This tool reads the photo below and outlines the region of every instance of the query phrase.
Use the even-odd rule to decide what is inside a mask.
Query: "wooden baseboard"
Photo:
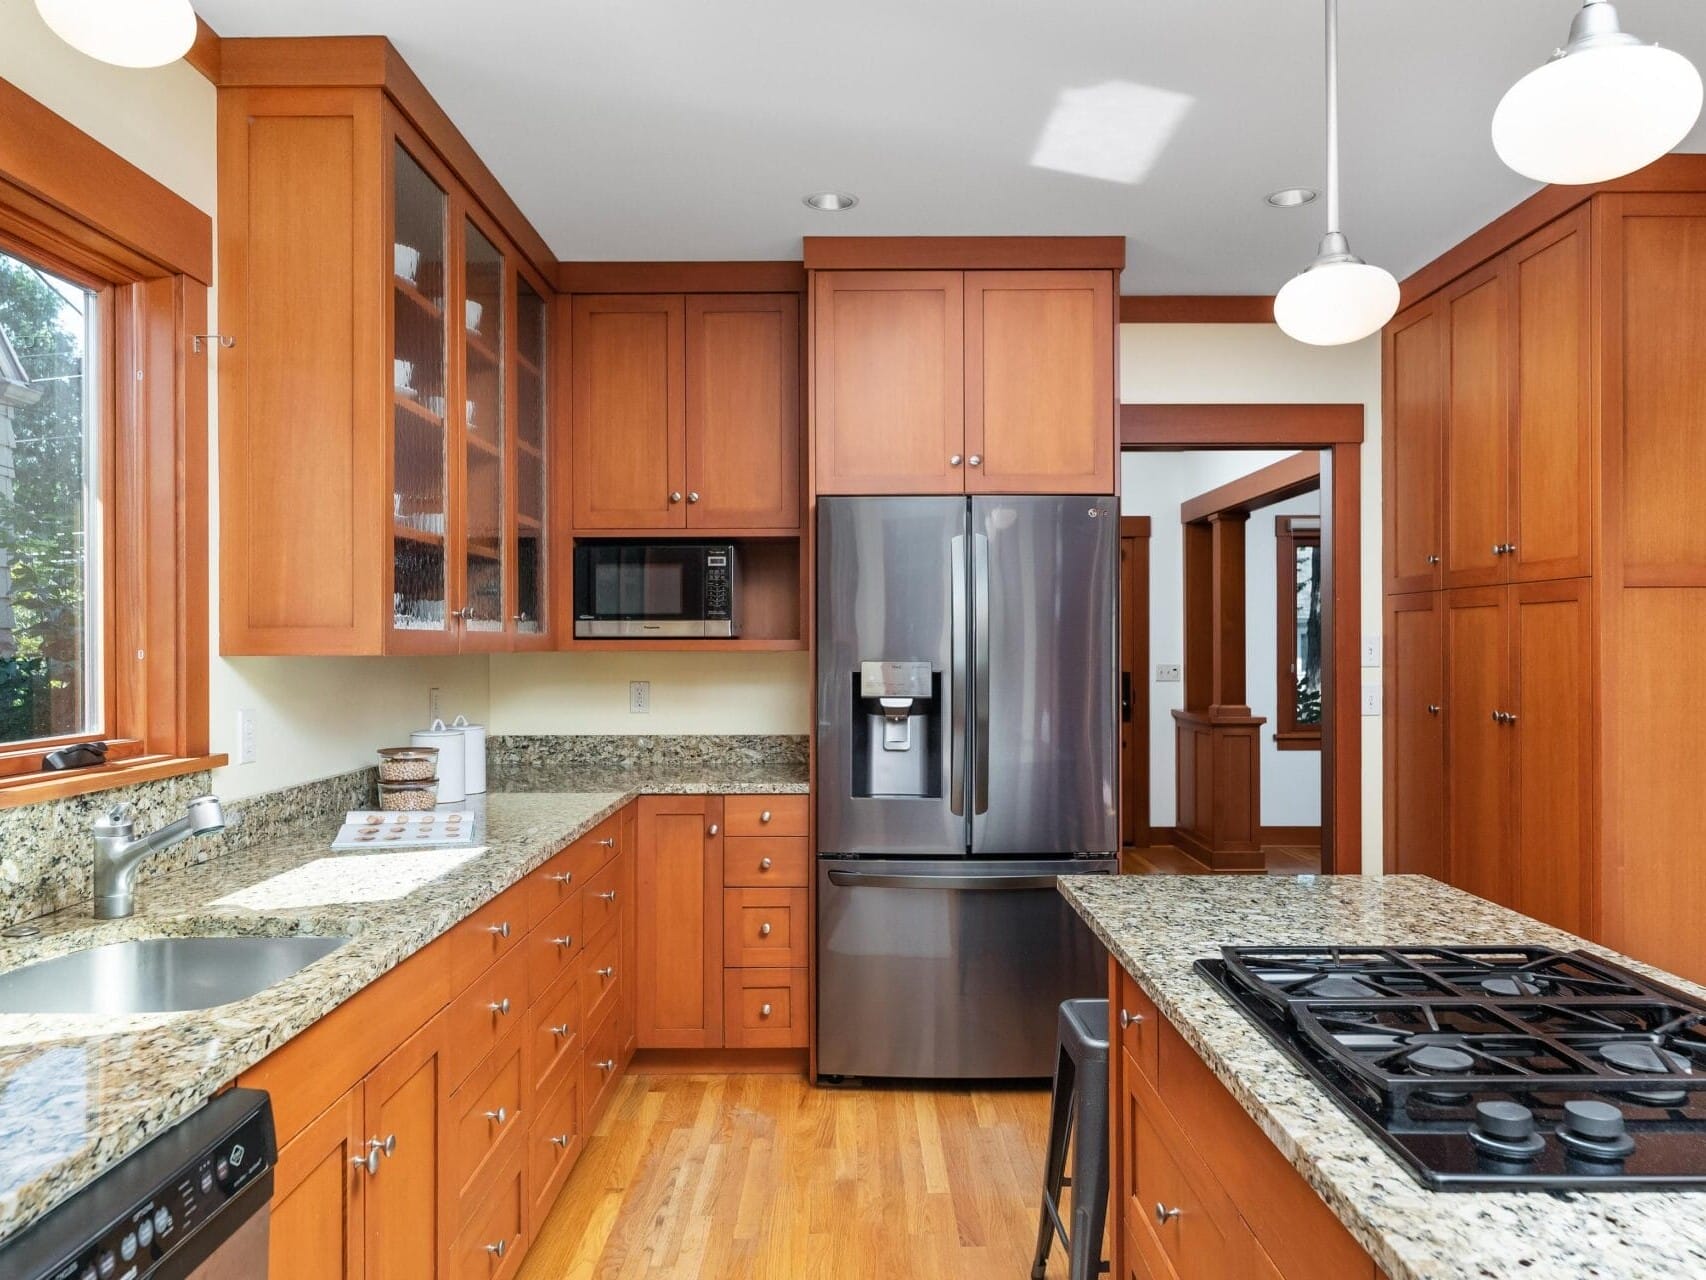
[[[1321,843],[1321,827],[1317,826],[1262,826],[1260,837],[1262,845],[1290,845],[1319,847]]]
[[[629,1072],[640,1075],[727,1074],[797,1074],[803,1076],[807,1073],[807,1051],[803,1049],[638,1049],[631,1060]]]

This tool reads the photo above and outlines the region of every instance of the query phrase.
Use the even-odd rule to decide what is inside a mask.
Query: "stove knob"
[[[1533,1113],[1529,1108],[1519,1103],[1508,1101],[1486,1101],[1476,1104],[1476,1117],[1479,1128],[1489,1135],[1506,1141],[1519,1142],[1529,1138],[1534,1132],[1535,1125]]]
[[[1565,1103],[1564,1129],[1575,1136],[1595,1142],[1614,1142],[1625,1134],[1625,1122],[1622,1114],[1614,1105],[1592,1100],[1578,1100]]]

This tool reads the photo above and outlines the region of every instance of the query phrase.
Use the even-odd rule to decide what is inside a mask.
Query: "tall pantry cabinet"
[[[1419,298],[1396,317],[1384,334],[1387,870],[1429,874],[1691,977],[1706,978],[1696,923],[1706,905],[1706,866],[1695,856],[1700,759],[1706,759],[1706,667],[1693,653],[1706,628],[1706,425],[1706,159],[1675,155],[1613,188],[1583,191],[1573,207],[1549,189],[1497,225],[1523,227],[1506,245],[1447,255],[1464,269]]]

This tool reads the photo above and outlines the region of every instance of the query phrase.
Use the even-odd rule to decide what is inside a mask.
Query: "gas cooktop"
[[[1706,1188],[1706,1004],[1589,954],[1534,947],[1225,947],[1219,960],[1199,960],[1195,967],[1427,1187],[1442,1190]]]

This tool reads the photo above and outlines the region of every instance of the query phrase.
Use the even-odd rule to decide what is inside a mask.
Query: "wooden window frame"
[[[212,275],[212,219],[11,85],[0,83],[0,230],[0,249],[98,291],[102,377],[98,409],[102,526],[99,618],[102,634],[102,721],[99,732],[10,744],[0,750],[0,809],[218,767],[227,757],[208,754],[209,665],[207,403],[209,341],[193,342],[207,331],[207,287]],[[107,765],[43,773],[42,758],[59,745],[98,739],[110,743]]]
[[[1274,742],[1280,751],[1320,751],[1322,732],[1320,724],[1299,726],[1295,718],[1295,697],[1286,696],[1296,683],[1293,668],[1297,658],[1295,608],[1296,586],[1296,549],[1300,546],[1321,546],[1320,518],[1316,516],[1276,516],[1275,521],[1277,622],[1276,631],[1276,705]]]

